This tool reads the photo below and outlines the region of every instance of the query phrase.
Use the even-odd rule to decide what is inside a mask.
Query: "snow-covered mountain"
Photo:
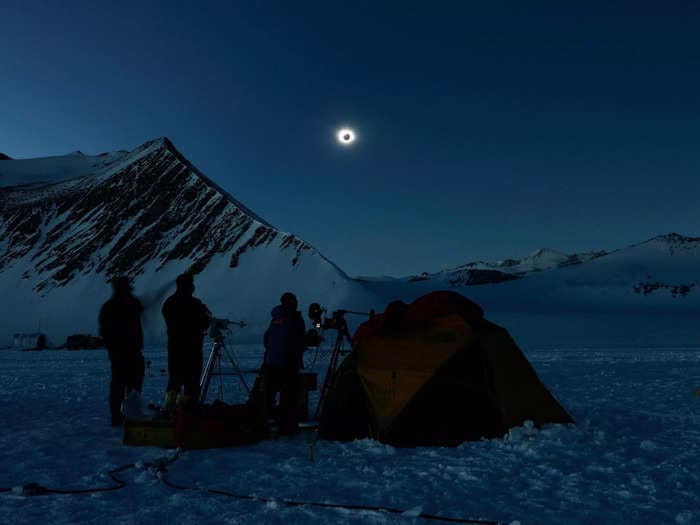
[[[604,306],[628,306],[651,305],[696,306],[700,304],[700,239],[672,233],[655,237],[644,242],[607,253],[603,252],[556,256],[557,252],[541,250],[514,265],[497,267],[498,263],[475,263],[436,273],[401,279],[369,282],[378,294],[385,296],[392,295],[409,300],[431,290],[443,288],[457,290],[492,309],[573,308]]]
[[[569,254],[546,248],[542,248],[525,257],[518,259],[506,259],[494,262],[476,261],[434,273],[424,272],[420,275],[408,277],[411,282],[437,279],[449,282],[452,286],[459,285],[473,285],[497,283],[516,279],[525,276],[526,274],[575,265],[606,255],[604,251]]]
[[[552,250],[539,250],[527,257],[490,263],[479,261],[435,273],[399,279],[383,278],[351,278],[301,238],[276,228],[234,198],[191,164],[166,137],[145,143],[134,150],[88,156],[78,151],[62,157],[0,161],[0,293],[4,299],[0,313],[0,342],[8,341],[12,333],[45,331],[53,342],[62,342],[69,333],[95,333],[99,306],[110,296],[109,278],[123,274],[131,276],[146,307],[145,326],[149,340],[161,340],[165,334],[159,306],[173,289],[175,276],[188,269],[196,274],[197,295],[207,303],[216,316],[251,321],[247,334],[261,334],[270,310],[284,290],[297,293],[302,309],[315,300],[330,308],[377,309],[398,298],[409,300],[434,289],[454,289],[483,304],[486,310],[578,307],[608,305],[700,305],[700,239],[671,234],[608,253],[596,252],[569,255]]]
[[[156,339],[164,333],[159,311],[163,298],[174,289],[175,276],[188,269],[196,274],[197,292],[217,316],[263,322],[283,291],[290,289],[298,293],[301,302],[321,301],[331,306],[346,302],[360,286],[306,242],[289,233],[278,230],[220,188],[184,158],[167,138],[147,142],[133,151],[87,156],[78,152],[61,157],[3,161],[0,166],[0,291],[5,298],[0,329],[0,340],[6,341],[11,333],[43,330],[56,342],[73,332],[95,332],[98,308],[111,292],[107,282],[114,275],[126,274],[134,278],[136,291],[147,305],[147,335]]]

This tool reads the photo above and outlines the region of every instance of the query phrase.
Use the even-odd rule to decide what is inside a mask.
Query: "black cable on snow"
[[[166,486],[178,490],[192,490],[205,492],[217,495],[225,496],[243,500],[255,501],[261,503],[275,503],[293,507],[308,506],[333,509],[356,510],[364,511],[385,512],[401,515],[405,514],[407,510],[387,507],[364,505],[341,504],[303,501],[290,500],[282,499],[282,500],[239,494],[227,491],[215,489],[199,489],[195,487],[189,487],[177,484],[170,481],[163,475],[161,479]],[[428,520],[455,523],[483,525],[500,525],[499,521],[458,518],[422,513],[414,516]]]
[[[207,491],[207,489],[201,489],[194,487],[185,486],[174,483],[167,479],[167,477],[163,476],[159,479],[167,486],[173,489],[178,490],[188,490],[203,491]]]
[[[127,486],[127,482],[117,477],[116,474],[137,467],[136,463],[130,463],[111,470],[106,474],[116,483],[113,486],[78,489],[54,489],[43,486],[33,482],[21,486],[21,494],[27,496],[52,494],[59,495],[68,495],[87,494],[107,492],[119,490]],[[179,449],[174,456],[170,458],[160,458],[151,463],[144,463],[143,468],[153,469],[158,473],[165,472],[167,466],[175,461],[179,458],[180,453]],[[16,490],[12,488],[0,488],[0,493],[14,492]]]
[[[41,485],[35,482],[22,485],[16,488],[0,488],[0,493],[14,492],[16,491],[23,495],[28,496],[44,495],[51,494],[64,495],[87,494],[113,491],[123,489],[128,483],[116,477],[117,473],[125,471],[136,466],[134,463],[115,468],[107,473],[116,484],[112,486],[81,489],[52,489]]]
[[[279,500],[267,498],[263,498],[246,495],[241,495],[225,491],[213,489],[208,489],[207,492],[220,495],[243,499],[251,500],[263,503],[278,503],[293,507],[302,506],[309,506],[325,508],[352,510],[359,510],[381,512],[385,512],[402,515],[408,512],[404,509],[399,509],[387,507],[364,505],[339,504],[331,503],[312,502],[289,500]],[[467,519],[420,513],[414,517],[424,518],[422,519],[455,523],[487,525],[499,525],[499,522],[489,520]]]
[[[126,482],[116,477],[116,474],[130,469],[136,466],[134,463],[115,468],[107,473],[110,478],[117,484],[109,487],[90,488],[82,489],[54,489],[44,488],[43,493],[46,494],[86,494],[93,493],[108,492],[123,489],[127,484]]]
[[[365,505],[341,504],[268,498],[234,493],[229,491],[214,489],[202,489],[177,484],[166,478],[167,467],[181,457],[179,448],[172,458],[160,458],[151,463],[144,464],[144,468],[153,469],[164,484],[169,487],[176,490],[191,490],[262,503],[274,503],[294,507],[307,506],[323,508],[379,512],[385,512],[400,515],[406,514],[407,510],[388,507]],[[104,487],[80,489],[51,489],[35,483],[30,483],[22,486],[22,495],[44,495],[48,494],[65,495],[85,494],[106,492],[119,490],[127,486],[127,482],[117,478],[116,474],[136,467],[136,463],[130,463],[111,470],[106,474],[117,484],[109,487]],[[410,517],[418,517],[427,520],[455,523],[481,525],[501,525],[498,521],[474,519],[455,518],[423,513]],[[0,488],[0,493],[12,492],[14,488]]]

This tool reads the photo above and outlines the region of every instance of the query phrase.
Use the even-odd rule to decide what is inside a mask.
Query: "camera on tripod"
[[[313,303],[309,306],[308,315],[312,322],[313,327],[316,329],[328,330],[329,329],[343,329],[348,327],[345,321],[345,314],[350,314],[354,315],[367,316],[370,320],[374,318],[375,314],[374,310],[370,310],[369,312],[363,312],[340,309],[333,311],[331,317],[326,317],[324,320],[323,316],[327,309],[321,307],[319,303]]]
[[[215,341],[222,341],[229,330],[229,326],[233,325],[241,327],[241,328],[246,326],[245,321],[232,321],[228,319],[211,317],[208,332],[210,338]]]
[[[347,325],[344,317],[346,310],[335,310],[330,317],[323,317],[327,310],[321,307],[319,303],[312,303],[309,307],[308,314],[312,324],[312,328],[307,331],[306,336],[306,346],[314,346],[318,347],[323,342],[323,338],[319,331],[324,332],[328,330],[337,330],[340,337],[349,336]]]
[[[314,328],[324,330],[334,329],[335,330],[341,330],[347,327],[344,316],[348,311],[343,309],[335,310],[330,317],[323,318],[323,315],[327,310],[323,308],[317,303],[312,303],[309,307],[308,314]]]
[[[346,337],[350,340],[350,336],[345,315],[348,314],[367,316],[371,319],[374,317],[374,310],[367,312],[359,312],[342,309],[334,310],[329,318],[324,316],[328,309],[321,307],[319,303],[313,303],[309,306],[308,315],[312,323],[312,328],[306,332],[306,342],[307,346],[319,346],[323,340],[323,338],[318,331],[336,330],[340,338]]]
[[[321,307],[319,303],[313,303],[309,306],[308,314],[313,326],[306,334],[306,346],[317,346],[317,354],[324,339],[319,331],[336,330],[336,335],[320,395],[314,418],[318,419],[323,404],[336,373],[339,363],[340,356],[349,353],[353,347],[345,315],[348,314],[366,316],[371,320],[375,314],[373,309],[368,312],[360,312],[341,309],[336,310],[328,317],[324,316],[327,310]],[[344,344],[345,339],[350,343],[350,350],[344,350]]]

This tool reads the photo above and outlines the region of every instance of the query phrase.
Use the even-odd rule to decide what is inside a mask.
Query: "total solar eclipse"
[[[356,134],[353,129],[347,128],[343,128],[338,130],[336,136],[339,143],[344,146],[348,146],[354,143],[356,139]]]

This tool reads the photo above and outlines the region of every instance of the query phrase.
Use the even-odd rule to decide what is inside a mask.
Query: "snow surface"
[[[53,185],[87,177],[95,181],[109,177],[154,151],[164,146],[169,141],[166,136],[148,141],[131,151],[124,150],[91,156],[78,151],[66,155],[26,159],[13,159],[0,164],[0,187],[15,187]],[[56,189],[61,190],[62,186]]]
[[[97,170],[109,167],[120,161],[126,156],[127,152],[115,152],[94,156],[87,156],[77,152],[68,155],[7,161],[0,164],[0,187],[35,184],[49,184],[61,182],[92,174]]]
[[[508,327],[547,386],[577,420],[576,426],[552,426],[539,430],[526,426],[512,430],[506,438],[465,444],[455,448],[396,449],[367,439],[348,443],[317,442],[314,464],[308,460],[303,436],[224,450],[187,451],[168,468],[167,478],[174,483],[278,499],[272,503],[239,500],[198,491],[178,491],[165,486],[155,473],[142,467],[118,474],[128,485],[114,492],[72,496],[0,494],[0,523],[172,524],[303,523],[429,523],[414,516],[418,511],[454,517],[491,519],[511,524],[685,524],[700,523],[700,399],[691,393],[700,385],[700,324],[689,318],[667,317],[614,319],[608,316],[498,314],[490,318]],[[72,351],[18,352],[0,351],[0,426],[0,487],[13,487],[34,481],[51,488],[83,488],[113,485],[106,472],[125,463],[145,464],[168,453],[162,449],[125,447],[120,443],[120,431],[108,426],[108,361],[104,351]],[[152,360],[152,375],[146,377],[143,398],[160,401],[165,387],[166,352],[162,346],[147,347],[146,356]],[[387,506],[407,510],[407,515],[285,506],[281,499]],[[244,369],[260,365],[260,345],[236,345]],[[226,384],[227,399],[242,399],[242,391]]]

